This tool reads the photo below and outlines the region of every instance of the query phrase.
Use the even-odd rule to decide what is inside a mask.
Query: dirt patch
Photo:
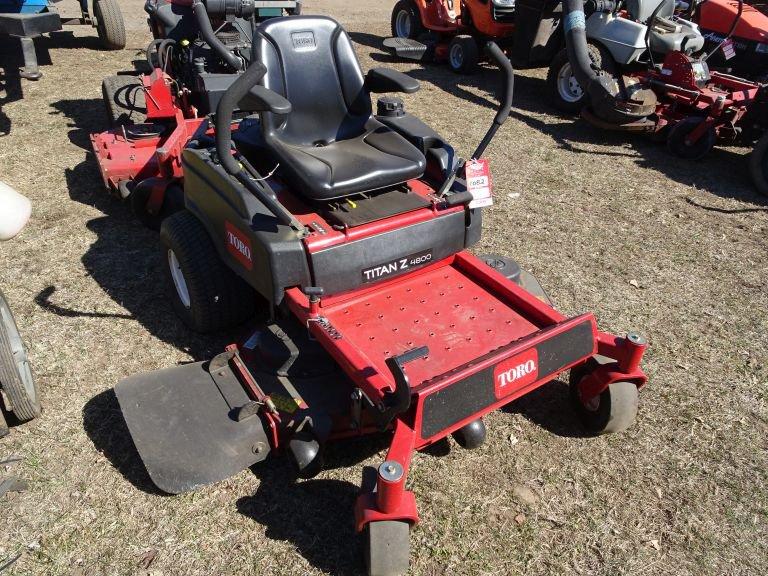
[[[633,328],[647,335],[651,344],[645,367],[652,381],[642,393],[638,425],[619,437],[581,438],[563,383],[553,383],[488,418],[489,442],[478,451],[417,454],[411,478],[424,524],[413,531],[413,574],[762,574],[768,572],[765,550],[768,531],[768,339],[766,332],[768,253],[768,209],[750,187],[744,149],[720,148],[701,162],[681,162],[646,140],[603,133],[553,114],[543,101],[543,69],[519,74],[514,114],[488,152],[496,184],[496,205],[485,213],[484,239],[476,251],[507,253],[535,272],[560,310],[568,314],[594,310],[603,328],[621,333]],[[34,214],[28,229],[16,241],[0,246],[0,285],[14,306],[43,392],[45,414],[0,442],[0,456],[21,455],[12,472],[29,482],[29,489],[0,502],[0,561],[22,554],[7,573],[46,575],[157,574],[358,574],[361,569],[350,512],[363,465],[379,462],[383,445],[373,442],[337,447],[329,457],[331,468],[315,480],[294,483],[283,464],[263,466],[191,495],[165,498],[154,491],[132,450],[110,388],[126,375],[208,356],[221,349],[222,341],[191,336],[169,310],[160,284],[156,235],[140,227],[127,208],[105,195],[89,149],[88,133],[105,129],[100,79],[130,65],[150,39],[143,25],[142,0],[120,2],[129,19],[128,49],[120,52],[98,51],[87,28],[41,41],[43,80],[19,83],[6,73],[0,81],[0,177],[34,200]],[[462,78],[441,67],[391,62],[378,46],[388,31],[390,2],[307,1],[307,12],[331,13],[349,27],[363,66],[392,65],[422,81],[422,91],[406,98],[407,108],[427,121],[468,155],[492,119],[497,73],[489,68]],[[0,56],[6,69],[12,54]]]

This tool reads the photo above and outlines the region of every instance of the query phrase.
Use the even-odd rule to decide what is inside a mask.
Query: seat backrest
[[[656,16],[669,18],[674,15],[675,4],[675,0],[627,0],[626,4],[627,10],[631,18],[646,25],[648,20],[659,5],[664,2],[664,6]]]
[[[265,65],[267,72],[261,83],[266,87],[286,97],[292,103],[292,113],[283,116],[267,113],[262,114],[263,129],[267,137],[276,137],[288,143],[299,145],[325,144],[360,135],[372,112],[370,96],[364,87],[364,78],[350,39],[340,24],[331,18],[316,16],[292,16],[268,20],[257,29],[253,41],[253,59]]]

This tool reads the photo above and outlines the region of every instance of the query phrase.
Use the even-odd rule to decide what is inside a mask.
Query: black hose
[[[648,114],[646,109],[652,106],[647,106],[631,111],[626,106],[626,101],[620,100],[617,89],[618,85],[609,74],[602,70],[595,71],[589,55],[589,51],[586,33],[586,21],[583,5],[583,0],[563,0],[563,7],[564,15],[563,20],[567,54],[574,76],[588,97],[591,108],[597,117],[611,123],[621,123],[635,120]]]
[[[500,127],[508,118],[513,104],[514,86],[514,69],[509,59],[495,42],[490,41],[486,45],[486,50],[490,57],[499,67],[503,74],[503,99],[502,104],[497,112],[492,125],[482,140],[473,154],[471,158],[476,159],[480,158]]]
[[[193,5],[193,13],[199,28],[200,33],[203,39],[230,67],[237,71],[241,70],[245,67],[243,61],[227,48],[216,36],[214,32],[204,3],[200,0],[194,0]]]
[[[266,68],[261,62],[253,62],[235,81],[226,91],[219,102],[216,112],[215,126],[216,142],[216,150],[219,162],[229,174],[233,176],[259,199],[282,224],[288,225],[298,231],[303,231],[304,227],[277,199],[270,187],[263,181],[255,181],[244,168],[232,155],[232,123],[234,110],[238,107],[239,103],[267,72]]]

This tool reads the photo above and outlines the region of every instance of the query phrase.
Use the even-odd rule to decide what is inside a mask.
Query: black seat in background
[[[292,113],[285,115],[261,113],[264,142],[280,163],[280,175],[298,192],[313,200],[327,200],[388,187],[423,176],[426,161],[422,153],[404,138],[373,118],[370,96],[364,85],[364,78],[350,39],[339,23],[330,18],[313,16],[301,17],[295,16],[270,20],[259,27],[253,42],[254,59],[263,63],[268,71],[261,84],[285,97],[292,103]]]

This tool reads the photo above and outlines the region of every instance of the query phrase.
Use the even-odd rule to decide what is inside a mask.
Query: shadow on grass
[[[256,492],[251,496],[240,498],[237,502],[237,511],[266,527],[266,537],[275,540],[290,542],[306,560],[316,568],[334,576],[357,575],[363,572],[358,540],[354,525],[354,504],[360,488],[350,482],[320,478],[296,482],[294,473],[288,462],[281,459],[262,463],[253,467],[253,471],[260,481]]]
[[[504,412],[521,415],[535,424],[556,435],[563,437],[575,437],[579,438],[591,436],[582,426],[571,404],[568,384],[560,380],[555,380],[527,394],[503,408]]]
[[[97,395],[87,402],[82,411],[84,429],[94,445],[125,478],[142,491],[150,494],[168,496],[154,485],[134,445],[114,391],[110,389]]]

